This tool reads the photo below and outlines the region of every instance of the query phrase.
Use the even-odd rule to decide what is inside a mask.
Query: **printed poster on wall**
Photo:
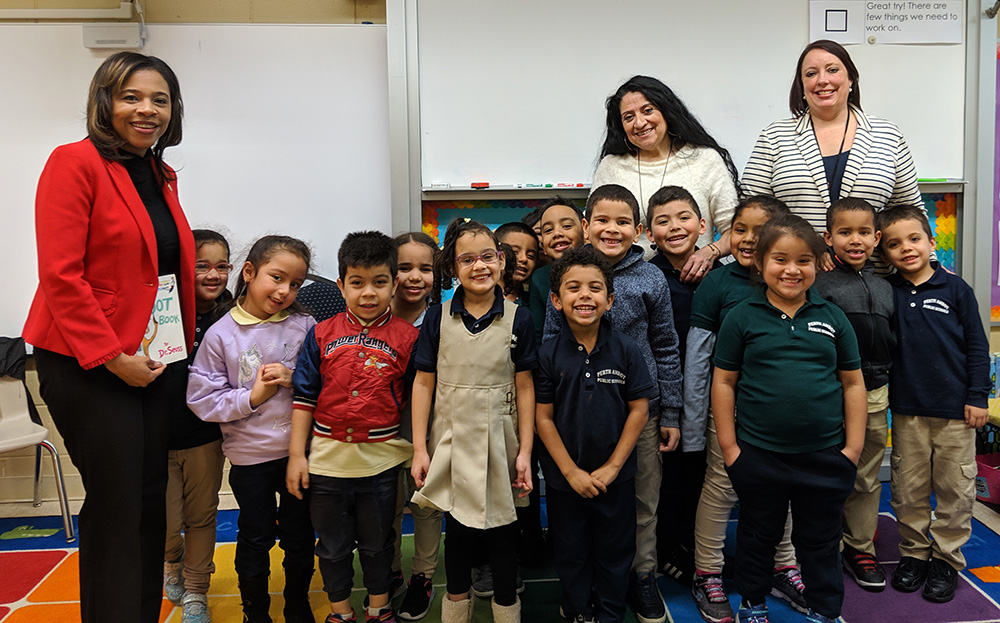
[[[919,1],[907,0],[810,0],[810,40],[830,39],[846,45],[866,42],[871,44],[961,44],[964,31],[964,1],[956,0]]]

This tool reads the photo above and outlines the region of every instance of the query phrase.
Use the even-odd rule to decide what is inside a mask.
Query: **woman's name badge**
[[[166,364],[187,359],[187,353],[176,277],[172,274],[160,276],[153,310],[139,349],[136,356],[144,355],[154,360]]]

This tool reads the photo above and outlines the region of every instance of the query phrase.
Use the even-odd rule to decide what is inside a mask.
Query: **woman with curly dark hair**
[[[667,185],[681,186],[690,192],[704,212],[706,231],[699,240],[699,248],[683,268],[681,278],[686,281],[699,281],[710,270],[715,260],[729,252],[728,229],[738,197],[738,181],[737,172],[729,152],[718,144],[672,90],[658,79],[646,76],[634,76],[624,83],[606,101],[606,133],[592,187],[615,183],[629,189],[638,200],[644,224],[649,200],[656,191]],[[647,250],[647,260],[656,252]],[[721,239],[713,242],[717,233]]]

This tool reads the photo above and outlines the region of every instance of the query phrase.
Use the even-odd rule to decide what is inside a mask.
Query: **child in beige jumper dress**
[[[417,371],[412,394],[412,421],[414,448],[412,474],[418,489],[412,502],[447,512],[445,551],[447,594],[442,601],[442,623],[470,623],[472,614],[471,572],[478,544],[485,542],[494,576],[493,615],[497,623],[520,622],[520,604],[516,596],[516,506],[524,502],[533,485],[529,469],[534,420],[534,390],[531,370],[536,366],[536,349],[530,312],[504,299],[498,284],[505,263],[496,238],[487,226],[462,218],[449,226],[436,272],[439,283],[449,284],[456,277],[461,285],[450,303],[429,307],[422,326],[415,357]],[[432,398],[435,404],[429,443],[425,441]]]

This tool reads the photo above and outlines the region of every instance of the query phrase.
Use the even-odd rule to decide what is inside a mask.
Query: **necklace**
[[[636,154],[637,160],[637,167],[639,186],[639,194],[638,201],[640,208],[644,213],[645,209],[645,204],[643,200],[641,169],[641,152]],[[668,154],[664,163],[659,184],[656,190],[662,189],[666,170],[669,164],[670,153],[668,150]]]
[[[828,193],[830,196],[830,201],[831,203],[836,200],[832,195],[832,189],[829,188],[836,177],[840,167],[844,146],[846,142],[846,134],[848,133],[851,116],[851,111],[849,107],[847,111],[847,116],[841,143],[838,151],[837,158],[832,175],[828,177]],[[820,150],[820,155],[822,159],[822,152],[819,145],[815,130],[815,125],[813,122],[814,138],[816,141],[818,150]]]

